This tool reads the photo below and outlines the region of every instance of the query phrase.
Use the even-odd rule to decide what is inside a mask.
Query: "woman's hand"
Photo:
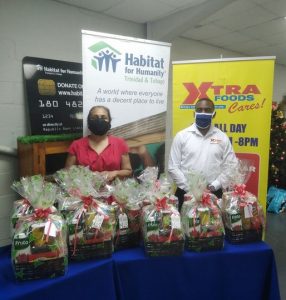
[[[104,171],[100,173],[105,176],[106,176],[107,181],[110,182],[111,182],[117,177],[118,173],[117,171]]]
[[[77,163],[77,159],[75,155],[69,154],[68,154],[65,164],[65,168],[69,168],[73,165],[76,165]]]
[[[127,154],[123,154],[121,160],[121,170],[108,171],[104,171],[100,173],[105,176],[106,176],[107,181],[110,182],[112,182],[117,176],[120,180],[121,179],[128,177],[132,174],[132,170],[130,162],[129,155]]]

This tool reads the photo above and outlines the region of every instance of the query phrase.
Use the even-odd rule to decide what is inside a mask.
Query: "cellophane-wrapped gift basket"
[[[102,182],[98,183],[98,175],[85,167],[79,166],[73,166],[70,168],[57,171],[54,177],[57,182],[69,196],[67,197],[63,196],[58,199],[60,211],[64,212],[68,228],[68,244],[69,258],[72,260],[84,260],[94,258],[111,257],[113,250],[113,238],[115,222],[115,208],[96,199],[103,197],[98,189],[100,185],[102,189]]]
[[[149,202],[151,204],[143,206],[142,213],[142,228],[145,252],[149,256],[167,256],[182,255],[184,248],[184,237],[180,215],[176,206],[176,202],[174,197],[171,197],[171,193],[172,189],[170,183],[167,185],[165,178],[161,181],[157,180],[158,172],[158,168],[145,168],[143,175],[139,180],[143,180],[142,186],[143,190],[141,192],[145,201],[145,204]]]
[[[219,250],[223,248],[224,244],[224,235],[225,233],[220,209],[218,205],[218,200],[216,196],[207,191],[207,183],[203,175],[190,170],[187,177],[189,189],[189,193],[185,194],[185,200],[183,203],[181,212],[183,227],[185,235],[185,248],[188,250],[200,252],[200,251],[215,250]]]
[[[35,175],[35,176],[23,178],[19,181],[13,183],[12,188],[28,201],[32,208],[32,214],[19,215],[16,223],[12,240],[12,262],[15,274],[17,280],[26,280],[60,276],[65,274],[67,267],[66,225],[64,220],[61,215],[57,213],[56,209],[53,205],[58,192],[58,187],[54,184],[49,182],[45,182],[41,175]]]
[[[226,182],[227,190],[223,193],[222,200],[223,217],[226,233],[226,239],[233,244],[238,244],[259,241],[262,239],[263,230],[265,222],[264,221],[264,215],[262,207],[258,201],[256,196],[246,190],[246,185],[245,185],[251,174],[251,162],[246,160],[239,160],[237,164],[228,167],[229,172],[228,179]]]
[[[140,240],[140,231],[141,201],[139,192],[139,183],[134,179],[129,178],[125,180],[115,180],[112,192],[115,203],[114,203],[116,211],[116,226],[114,240],[114,244],[115,250],[124,249],[139,246]]]

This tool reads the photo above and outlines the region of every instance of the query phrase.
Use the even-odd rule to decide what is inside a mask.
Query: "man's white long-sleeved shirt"
[[[214,186],[216,190],[220,188],[224,177],[223,171],[225,172],[224,164],[229,163],[235,163],[237,160],[228,136],[216,127],[212,126],[204,137],[194,123],[191,126],[182,130],[176,134],[172,144],[169,158],[168,169],[169,174],[178,187],[186,191],[189,190],[186,179],[187,172],[191,170],[200,172],[204,175],[208,183]]]

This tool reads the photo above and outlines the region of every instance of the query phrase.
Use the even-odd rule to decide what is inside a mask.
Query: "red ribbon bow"
[[[155,205],[157,210],[158,210],[166,209],[168,207],[167,202],[167,198],[165,197],[161,199],[157,199],[156,203]]]
[[[234,188],[234,195],[242,197],[244,197],[246,193],[246,189],[245,191],[246,186],[245,184],[241,184],[239,185],[235,185]]]
[[[211,198],[209,193],[205,193],[205,191],[202,196],[202,204],[205,206],[211,206]]]
[[[51,214],[51,212],[52,212],[50,208],[44,209],[40,208],[36,208],[38,209],[35,209],[34,214],[34,218],[37,219],[44,219],[48,218],[49,214]]]
[[[93,200],[92,196],[82,196],[81,199],[82,200],[84,204],[84,208],[86,209],[92,204]]]

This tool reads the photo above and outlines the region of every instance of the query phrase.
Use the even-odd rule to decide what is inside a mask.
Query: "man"
[[[235,163],[237,160],[228,136],[220,130],[211,124],[212,120],[215,115],[215,110],[214,103],[209,98],[203,98],[198,100],[195,106],[195,123],[177,133],[172,144],[169,159],[168,170],[169,174],[177,186],[176,195],[179,200],[179,209],[180,211],[184,198],[184,194],[189,191],[186,178],[188,171],[192,170],[203,174],[208,182],[208,189],[219,197],[222,195],[222,185],[224,176],[223,171],[226,163]]]

